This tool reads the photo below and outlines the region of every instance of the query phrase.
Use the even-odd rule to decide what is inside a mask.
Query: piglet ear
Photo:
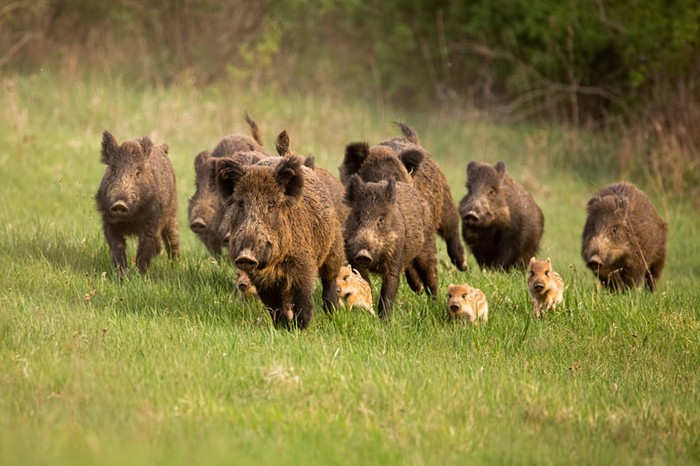
[[[233,193],[236,185],[245,174],[246,170],[245,166],[237,161],[229,158],[217,158],[214,165],[215,176],[217,189],[223,198],[229,198]]]
[[[288,134],[284,129],[278,136],[276,140],[276,148],[278,155],[283,156],[290,155],[290,142]]]
[[[289,200],[294,200],[300,197],[302,193],[304,184],[304,176],[302,168],[302,159],[297,156],[290,156],[284,158],[275,168],[273,173],[276,181],[284,190],[285,195]]]
[[[149,137],[147,136],[143,136],[139,141],[140,144],[142,148],[144,157],[148,157],[150,154],[153,147],[153,143]]]
[[[363,182],[360,176],[354,173],[350,178],[348,184],[344,197],[344,203],[347,205],[352,207],[352,205],[359,189]]]
[[[424,154],[418,150],[414,149],[410,149],[402,152],[398,156],[402,163],[406,168],[409,174],[413,177],[418,169],[424,158]]]
[[[344,167],[344,171],[349,175],[357,173],[362,165],[369,155],[369,145],[365,142],[354,142],[347,145],[344,158],[342,165]]]
[[[109,164],[112,159],[118,154],[119,150],[119,145],[113,135],[109,131],[105,130],[103,133],[102,145],[101,154],[101,163],[105,164]]]

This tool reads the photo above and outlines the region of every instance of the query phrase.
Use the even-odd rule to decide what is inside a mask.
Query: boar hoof
[[[193,232],[198,233],[204,232],[207,228],[207,225],[201,217],[197,217],[197,218],[193,220],[190,224],[190,228]]]
[[[354,261],[358,266],[363,267],[368,267],[372,262],[372,257],[370,253],[365,249],[363,249],[357,253],[354,259]]]
[[[124,201],[118,200],[120,201],[117,201],[111,206],[110,211],[112,214],[121,215],[126,215],[129,213],[129,209],[127,205]]]
[[[248,254],[241,254],[234,260],[235,264],[238,268],[247,272],[254,270],[258,266],[258,262],[252,255]]]

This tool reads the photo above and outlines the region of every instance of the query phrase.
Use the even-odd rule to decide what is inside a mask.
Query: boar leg
[[[434,297],[438,292],[438,283],[437,266],[435,257],[424,257],[420,256],[415,259],[413,263],[416,270],[426,287],[427,293]]]
[[[309,288],[305,287],[302,289],[297,289],[293,290],[292,303],[293,301],[294,322],[299,329],[305,329],[310,322],[313,314],[313,285]]]
[[[288,322],[282,310],[288,308],[280,293],[274,290],[258,288],[258,295],[270,314],[273,324],[277,327],[283,324],[288,326]]]
[[[110,248],[112,261],[114,266],[120,274],[125,274],[127,269],[126,246],[126,241],[124,235],[112,229],[105,225],[104,231],[106,239]]]
[[[151,262],[152,258],[160,252],[161,246],[159,238],[154,232],[147,228],[140,236],[136,254],[136,260],[140,273],[144,275],[147,271]]]
[[[390,318],[391,316],[393,302],[397,293],[399,282],[399,271],[395,270],[393,271],[389,271],[384,274],[382,278],[382,284],[378,309],[379,316],[383,318]]]
[[[423,291],[423,282],[419,274],[414,267],[413,264],[409,264],[406,268],[405,273],[406,280],[411,290],[420,295]]]
[[[444,206],[441,225],[438,232],[445,242],[447,247],[447,251],[452,263],[456,266],[459,271],[467,271],[467,263],[465,259],[465,253],[459,232],[459,214],[457,210],[453,205],[453,201],[450,193],[446,191],[445,195]]]
[[[179,236],[177,226],[177,221],[175,217],[166,223],[161,235],[164,244],[169,258],[174,259],[179,256]]]

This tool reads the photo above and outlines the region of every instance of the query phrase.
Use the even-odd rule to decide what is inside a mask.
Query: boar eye
[[[545,276],[549,276],[549,270],[548,270],[546,271],[545,272]]]
[[[466,293],[462,295],[462,299],[466,299],[467,298],[467,294]]]
[[[268,211],[271,212],[276,208],[276,203],[274,201],[270,201],[268,204]]]
[[[534,276],[534,271],[530,271],[529,274],[530,276]]]
[[[380,226],[384,224],[384,217],[382,216],[381,215],[378,219],[378,223]]]
[[[243,200],[242,199],[238,199],[236,203],[238,208],[241,209],[243,209],[245,205]]]

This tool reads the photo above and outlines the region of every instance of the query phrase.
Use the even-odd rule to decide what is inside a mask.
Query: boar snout
[[[373,259],[371,253],[366,249],[361,249],[355,256],[354,261],[358,266],[363,267],[369,267],[372,263]]]
[[[533,289],[537,292],[539,293],[543,291],[545,287],[543,283],[540,281],[538,281],[533,284]]]
[[[239,290],[243,293],[245,293],[250,287],[249,283],[241,282],[237,284]]]
[[[602,268],[603,264],[601,258],[596,254],[595,254],[589,258],[587,262],[587,267],[595,272]]]
[[[127,204],[123,200],[118,200],[111,205],[110,209],[110,213],[114,215],[125,216],[129,214],[130,210]]]
[[[457,304],[454,303],[450,305],[450,311],[454,313],[460,310],[460,306]]]
[[[258,260],[254,256],[251,250],[248,249],[243,251],[238,255],[234,261],[235,265],[242,270],[248,272],[254,270],[259,264]]]
[[[200,217],[196,217],[190,224],[190,229],[195,233],[202,233],[206,231],[207,229],[207,223]]]

